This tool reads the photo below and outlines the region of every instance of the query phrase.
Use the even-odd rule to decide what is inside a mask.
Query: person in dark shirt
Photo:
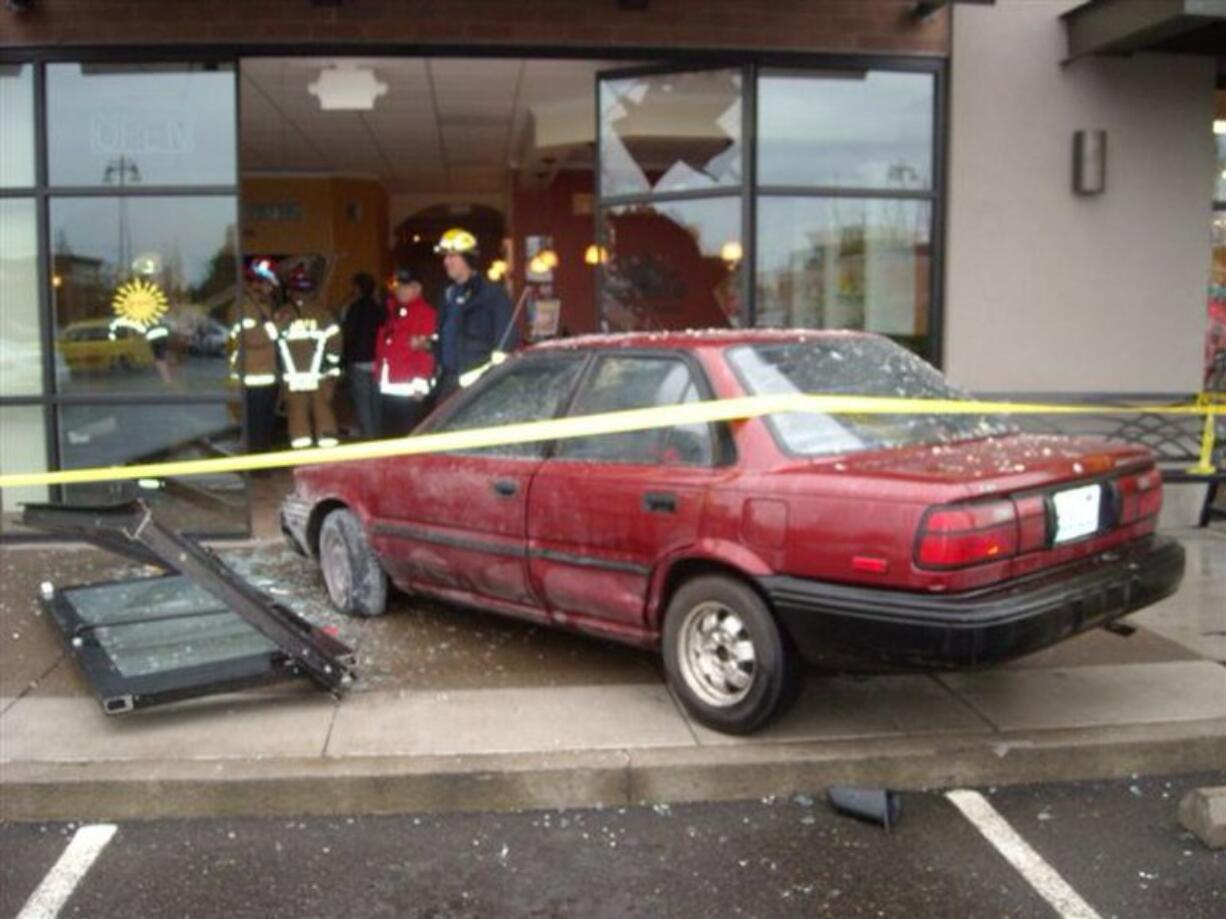
[[[385,319],[385,307],[374,297],[376,284],[374,279],[369,273],[356,273],[352,279],[352,299],[345,311],[342,324],[342,364],[358,424],[363,436],[372,437],[379,435],[381,423],[379,417],[380,397],[378,382],[374,376],[374,362],[376,342],[380,327]]]
[[[436,397],[440,401],[462,386],[485,366],[500,363],[520,342],[511,302],[503,285],[486,279],[481,273],[476,237],[464,230],[456,228],[446,231],[435,250],[443,256],[444,268],[451,282],[445,291],[439,330],[440,374]]]

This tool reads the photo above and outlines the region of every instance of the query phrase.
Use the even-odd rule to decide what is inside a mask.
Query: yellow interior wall
[[[244,206],[243,249],[245,253],[317,253],[330,257],[331,270],[324,293],[324,302],[337,311],[344,305],[349,289],[349,280],[356,271],[367,271],[380,280],[387,274],[390,256],[388,250],[388,205],[386,193],[377,181],[357,178],[288,176],[244,178],[240,187]],[[250,206],[254,204],[269,205],[297,205],[300,212],[295,220],[252,220]]]

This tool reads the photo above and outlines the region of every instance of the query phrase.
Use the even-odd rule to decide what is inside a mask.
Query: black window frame
[[[925,201],[929,203],[929,270],[926,347],[920,355],[941,370],[944,356],[944,270],[946,237],[948,69],[946,58],[873,54],[759,54],[731,52],[705,55],[654,66],[638,66],[597,71],[595,83],[596,162],[593,169],[595,244],[607,252],[604,214],[617,206],[735,197],[741,197],[741,288],[747,328],[756,328],[757,310],[756,283],[757,278],[758,202],[764,197],[809,198],[846,198]],[[757,170],[759,81],[762,75],[783,71],[882,71],[929,74],[933,78],[931,155],[932,175],[928,189],[898,189],[760,184]],[[602,81],[737,67],[742,69],[742,115],[743,175],[739,193],[735,186],[687,191],[606,195],[601,186],[602,162],[600,91]],[[602,307],[603,270],[594,271],[595,301],[600,323],[606,322]]]
[[[0,63],[33,66],[35,185],[0,188],[1,199],[33,199],[35,207],[37,258],[37,306],[42,365],[42,390],[38,393],[0,396],[0,407],[29,407],[42,408],[46,469],[63,470],[63,455],[60,443],[60,416],[63,406],[121,404],[125,406],[160,405],[237,405],[244,442],[248,431],[244,403],[225,387],[205,393],[155,393],[59,392],[56,385],[55,360],[56,317],[51,313],[53,254],[50,224],[51,200],[59,198],[101,198],[230,197],[235,200],[235,235],[241,248],[242,232],[240,131],[235,132],[235,180],[233,184],[89,186],[52,186],[49,176],[47,67],[54,64],[129,63],[184,63],[209,68],[229,67],[233,71],[235,125],[241,125],[240,56],[237,49],[149,46],[137,48],[62,47],[0,48]],[[252,531],[251,504],[245,500],[240,530],[192,533],[198,538],[243,538]],[[0,543],[56,541],[56,536],[19,530],[0,532]],[[51,485],[48,498],[52,503],[64,501],[64,486]],[[241,296],[242,285],[241,259],[236,252],[235,291]]]

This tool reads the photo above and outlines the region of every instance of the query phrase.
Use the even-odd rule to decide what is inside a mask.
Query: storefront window
[[[240,439],[240,414],[237,403],[219,402],[187,405],[166,403],[136,405],[117,403],[62,406],[60,411],[58,435],[63,469],[206,458],[237,449]],[[246,526],[246,492],[241,474],[219,474],[163,481],[158,488],[140,488],[140,494],[151,504],[162,523],[197,533],[241,532]],[[131,481],[64,486],[64,501],[83,504],[105,504],[133,497],[139,486]]]
[[[235,296],[236,268],[234,245],[236,202],[230,196],[170,198],[126,197],[52,199],[50,213],[52,249],[52,301],[58,359],[65,365],[67,378],[58,384],[62,392],[195,393],[224,389],[228,373],[227,333]]]
[[[756,323],[760,326],[864,329],[888,335],[922,353],[928,333],[931,251],[930,242],[931,208],[929,202],[900,199],[762,197],[758,204]]]
[[[47,469],[44,408],[40,406],[0,406],[0,472],[10,474],[40,472]],[[48,500],[49,492],[47,486],[29,486],[0,489],[0,532],[9,532],[15,527],[20,514],[20,504],[28,502],[43,502]]]
[[[47,65],[49,175],[52,184],[63,186],[109,186],[118,189],[136,185],[233,185],[236,180],[236,145],[235,84],[233,68],[224,65],[71,63]]]
[[[35,185],[35,169],[33,66],[24,64],[0,64],[0,117],[4,126],[0,133],[0,187],[28,187]]]
[[[831,72],[767,72],[758,80],[758,182],[763,185],[924,190],[932,187],[934,80],[932,74],[873,71]]]
[[[741,235],[741,200],[737,197],[616,206],[603,212],[603,231],[608,258],[602,268],[602,313],[610,331],[668,328],[734,327],[746,324],[740,279],[743,251]]]
[[[600,83],[601,192],[603,196],[676,192],[739,186],[742,180],[742,71],[721,69],[680,73],[666,73],[605,80]]]
[[[38,314],[38,287],[36,213],[34,200],[30,198],[0,199],[0,327],[0,396],[18,396],[36,394],[42,390],[43,373]]]

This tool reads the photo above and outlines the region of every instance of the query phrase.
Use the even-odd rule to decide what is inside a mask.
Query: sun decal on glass
[[[149,326],[156,322],[168,311],[168,301],[166,295],[156,284],[142,279],[135,279],[122,284],[116,291],[112,304],[115,313],[120,317],[144,326]]]

